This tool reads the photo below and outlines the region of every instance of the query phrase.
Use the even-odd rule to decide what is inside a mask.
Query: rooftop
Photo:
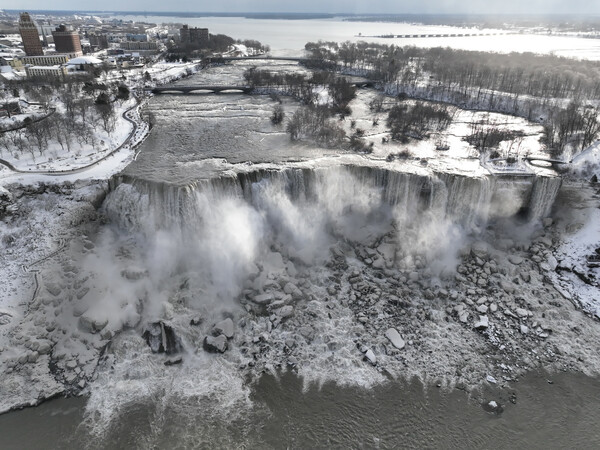
[[[101,60],[92,56],[80,56],[82,57],[77,57],[69,60],[67,63],[69,65],[81,65],[90,64],[94,65],[98,64],[102,64]]]

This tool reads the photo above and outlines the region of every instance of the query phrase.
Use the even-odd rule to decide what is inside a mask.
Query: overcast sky
[[[205,12],[313,12],[336,13],[530,13],[547,14],[558,13],[581,14],[600,14],[600,1],[596,0],[303,0],[299,1],[277,0],[170,0],[51,0],[2,0],[1,7],[6,9],[35,10],[51,9],[56,10],[99,10]]]

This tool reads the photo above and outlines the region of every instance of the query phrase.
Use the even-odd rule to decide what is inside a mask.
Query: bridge
[[[250,94],[254,88],[250,86],[215,85],[191,85],[189,86],[177,86],[157,87],[153,88],[151,92],[154,94],[170,94],[175,93],[186,94],[206,92],[214,93],[216,94],[226,92]]]
[[[525,160],[529,162],[530,164],[535,165],[536,162],[547,163],[551,165],[551,167],[555,168],[557,166],[563,165],[567,165],[571,164],[571,161],[560,160],[542,156],[525,156]]]
[[[150,91],[154,94],[170,94],[177,93],[181,94],[202,93],[210,93],[217,94],[226,92],[231,93],[235,93],[252,94],[255,88],[261,89],[264,86],[257,86],[221,85],[190,85],[186,86],[167,86],[155,87]],[[367,88],[375,86],[375,82],[367,80],[351,82],[351,84],[359,88]]]
[[[210,63],[216,63],[236,61],[259,60],[281,61],[302,62],[312,61],[313,59],[308,58],[276,56],[262,55],[257,56],[241,56],[237,57],[233,56],[224,56],[210,57],[205,60]]]
[[[502,32],[490,32],[486,33],[457,33],[435,34],[398,34],[400,35],[391,34],[368,36],[358,35],[355,37],[382,38],[401,38],[405,39],[426,38],[433,38],[466,37],[472,37],[495,36],[503,36],[518,33]]]

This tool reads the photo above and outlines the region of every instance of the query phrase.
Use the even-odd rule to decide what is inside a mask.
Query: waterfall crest
[[[450,220],[470,231],[483,227],[493,218],[510,216],[525,209],[529,222],[536,222],[549,214],[561,184],[560,177],[535,177],[525,180],[503,180],[490,176],[470,177],[451,173],[417,174],[367,166],[350,165],[310,169],[289,167],[277,169],[264,169],[228,174],[215,178],[199,180],[184,187],[117,176],[111,180],[111,191],[105,203],[105,210],[112,221],[127,229],[184,229],[202,223],[207,208],[226,199],[239,199],[260,210],[264,205],[264,196],[276,193],[287,198],[291,203],[321,204],[332,214],[341,214],[345,211],[360,208],[373,209],[385,205],[393,209],[396,219],[407,222],[426,212],[436,218]]]

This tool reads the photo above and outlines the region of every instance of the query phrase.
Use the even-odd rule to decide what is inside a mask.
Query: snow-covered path
[[[44,171],[20,170],[7,161],[0,159],[0,164],[4,165],[3,171],[0,167],[0,184],[6,184],[16,182],[28,184],[29,183],[65,181],[75,181],[81,179],[105,179],[117,172],[131,162],[134,157],[134,149],[147,137],[149,130],[148,124],[142,120],[139,111],[142,101],[138,100],[135,105],[125,111],[121,116],[134,127],[132,131],[121,144],[109,153],[89,164],[83,166],[60,170]]]

